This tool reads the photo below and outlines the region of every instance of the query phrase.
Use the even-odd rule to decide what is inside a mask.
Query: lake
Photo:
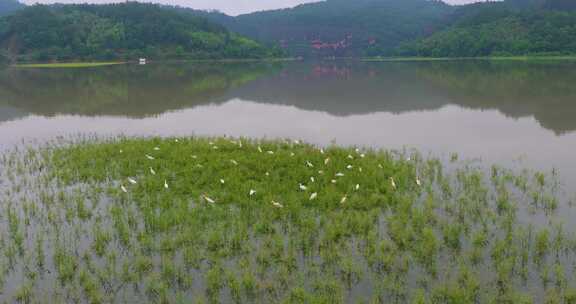
[[[426,154],[445,156],[455,152],[465,159],[481,159],[488,163],[514,166],[519,163],[540,170],[558,168],[568,189],[572,190],[576,182],[576,64],[569,62],[514,62],[466,61],[436,62],[386,62],[324,61],[319,62],[265,63],[183,63],[115,66],[83,69],[6,69],[0,72],[0,147],[7,149],[24,141],[49,139],[87,133],[101,136],[118,135],[158,135],[162,136],[213,135],[241,136],[257,138],[295,138],[321,145],[334,143],[391,149],[417,148]]]

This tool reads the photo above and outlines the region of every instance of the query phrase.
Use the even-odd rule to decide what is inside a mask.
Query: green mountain
[[[2,19],[0,26],[0,45],[5,53],[14,60],[27,61],[114,59],[132,59],[140,57],[148,57],[154,59],[192,58],[197,59],[220,58],[260,58],[278,55],[269,49],[252,40],[230,32],[225,28],[204,18],[167,9],[157,5],[128,2],[119,4],[99,5],[40,5],[30,6]]]
[[[292,55],[299,56],[369,56],[389,53],[403,41],[424,37],[438,30],[453,10],[452,7],[440,1],[420,0],[327,0],[320,2],[302,5],[292,8],[260,12],[243,15],[234,18],[223,16],[222,14],[205,12],[200,14],[224,25],[229,29],[270,45],[279,45]]]
[[[15,11],[24,7],[25,6],[16,0],[0,0],[0,16],[4,16],[12,13]]]
[[[545,55],[561,55],[576,54],[576,12],[570,11],[571,3],[558,0],[545,1],[538,1],[527,2],[509,1],[498,3],[482,3],[461,7],[453,13],[450,25],[426,38],[406,43],[397,49],[397,55],[404,56],[461,57],[492,56]]]

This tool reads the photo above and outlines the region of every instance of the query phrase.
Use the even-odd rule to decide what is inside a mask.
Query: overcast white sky
[[[295,6],[302,3],[317,2],[317,0],[145,0],[149,2],[157,2],[167,4],[176,5],[200,9],[215,9],[232,15],[236,15],[255,11],[289,7]],[[26,4],[43,3],[52,3],[56,2],[61,3],[97,3],[124,2],[120,0],[20,0]],[[475,2],[480,0],[445,0],[445,2],[456,4]]]

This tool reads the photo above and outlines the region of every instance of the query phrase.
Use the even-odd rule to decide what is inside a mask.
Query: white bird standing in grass
[[[323,149],[320,149],[320,153],[323,154],[325,153]]]
[[[305,191],[307,190],[307,187],[305,185],[301,184],[299,184],[299,186],[300,190]]]
[[[261,153],[263,153],[263,151],[261,147],[259,145],[258,147],[258,151]]]
[[[278,208],[282,208],[285,207],[281,204],[277,202],[273,201],[272,200],[272,205]]]
[[[352,165],[348,165],[346,168],[349,170],[353,169],[353,166]]]
[[[249,196],[252,196],[256,194],[256,191],[252,189],[249,191]]]
[[[224,179],[220,179],[220,182],[223,186],[225,184],[225,180]]]
[[[164,182],[164,188],[166,189],[170,188],[169,187],[166,179]]]
[[[329,161],[330,163],[330,158],[326,158],[324,161],[324,165],[328,165]]]
[[[273,155],[274,153],[274,151],[267,151],[268,154]]]
[[[291,152],[290,155],[290,157],[294,157],[295,155],[295,153]]]
[[[154,151],[158,151],[161,149],[159,147],[155,147],[154,150]]]
[[[315,167],[314,166],[310,161],[306,161],[306,165],[311,168]]]
[[[155,170],[151,167],[148,169],[150,169],[150,173],[153,175],[157,175],[156,174]]]
[[[197,156],[195,155],[190,156],[194,159],[197,159]]]
[[[342,173],[338,172],[338,174],[337,172],[335,176],[338,177],[342,177],[346,176]]]
[[[318,173],[318,174],[323,175],[324,173],[324,171],[323,170],[319,170]]]
[[[209,197],[205,195],[202,197],[209,203],[214,204],[215,202],[215,200],[214,200]]]
[[[334,179],[332,179],[331,182],[332,184],[336,184],[338,182]]]
[[[126,179],[132,184],[134,185],[137,184],[137,181],[131,178]]]
[[[346,156],[350,159],[354,159],[355,158],[351,155]]]
[[[155,158],[147,154],[146,153],[145,157],[150,160],[154,160]]]
[[[238,165],[238,162],[235,160],[231,160],[231,163],[236,166]]]
[[[315,182],[315,178],[314,177],[310,177],[311,182],[314,183]]]
[[[356,184],[355,189],[357,192],[360,188],[360,184]]]
[[[416,179],[416,183],[419,187],[420,186],[422,185],[420,180],[417,176]]]
[[[125,186],[123,185],[121,185],[121,190],[125,193],[127,193],[128,192]]]
[[[347,196],[346,195],[341,199],[340,204],[344,204],[347,200]]]
[[[311,201],[316,199],[318,195],[317,193],[312,193],[309,199]]]
[[[397,188],[397,186],[393,177],[390,178],[390,179],[392,187],[395,189]]]

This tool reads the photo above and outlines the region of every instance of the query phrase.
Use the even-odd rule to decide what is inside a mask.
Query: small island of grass
[[[576,263],[576,236],[555,219],[559,209],[570,208],[561,193],[555,172],[548,174],[523,170],[519,174],[494,165],[489,171],[461,160],[455,155],[445,162],[413,153],[339,147],[318,147],[291,140],[264,141],[224,138],[131,138],[109,139],[81,138],[72,143],[60,142],[40,148],[28,147],[3,155],[0,177],[2,190],[0,260],[3,298],[20,302],[49,301],[168,303],[172,301],[191,302],[345,303],[351,298],[377,303],[531,303],[543,299],[569,302],[575,298],[574,273],[562,265]]]

